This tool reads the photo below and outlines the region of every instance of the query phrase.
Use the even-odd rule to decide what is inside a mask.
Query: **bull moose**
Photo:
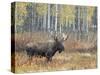
[[[52,58],[58,50],[59,54],[60,53],[63,51],[64,51],[64,47],[63,42],[68,39],[68,36],[63,35],[63,37],[60,41],[57,37],[57,36],[54,37],[54,41],[50,42],[50,41],[46,43],[39,43],[36,45],[31,46],[27,45],[26,50],[26,52],[30,59],[32,59],[32,56],[36,56],[45,57],[47,58],[47,61],[52,61]]]

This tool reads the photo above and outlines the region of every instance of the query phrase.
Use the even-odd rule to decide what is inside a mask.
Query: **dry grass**
[[[26,53],[27,52],[16,52],[15,55],[15,72],[17,73],[32,72],[50,71],[68,70],[72,70],[87,69],[92,69],[97,67],[97,62],[96,49],[95,51],[94,49],[95,53],[89,52],[88,51],[86,52],[82,51],[84,52],[80,52],[75,49],[80,48],[91,47],[85,43],[77,42],[74,41],[74,42],[70,40],[69,40],[64,43],[65,47],[65,51],[60,54],[58,53],[57,52],[53,58],[52,62],[47,63],[46,60],[46,58],[45,57],[41,58],[37,57],[33,57],[31,61],[29,61],[27,56]],[[35,43],[40,41],[44,41],[44,40],[45,38],[47,41],[47,37],[48,36],[43,37],[44,39],[43,38],[42,40],[42,36],[40,38],[39,35],[41,34],[36,33],[38,34],[31,34],[33,35],[30,40],[27,40],[31,37],[27,36],[25,35],[27,34],[19,35],[17,33],[16,37],[16,41],[18,44],[19,45],[23,48],[26,43],[32,41],[30,42],[35,42]],[[18,45],[17,47],[19,47]],[[44,36],[44,33],[43,35]],[[22,37],[23,36],[25,37]]]
[[[66,54],[64,53],[58,55],[57,53],[53,58],[52,62],[47,63],[45,58],[43,58],[33,57],[31,61],[29,61],[26,55],[22,53],[16,53],[15,61],[16,59],[15,68],[15,72],[17,73],[32,72],[47,71],[51,71],[64,70],[68,70],[83,69],[91,69],[96,68],[96,55],[90,54],[90,56],[83,54],[77,52],[75,53]]]

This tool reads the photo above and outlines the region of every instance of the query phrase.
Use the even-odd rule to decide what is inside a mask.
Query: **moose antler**
[[[69,34],[67,35],[63,34],[63,39],[66,40],[69,38]]]
[[[68,33],[64,34],[66,33],[62,33],[62,38],[63,36],[62,40],[64,41],[68,39],[70,34],[71,33],[66,34]]]

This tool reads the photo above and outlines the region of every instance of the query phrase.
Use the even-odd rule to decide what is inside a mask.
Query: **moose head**
[[[62,37],[63,38],[59,39],[56,37],[58,36],[54,36],[55,46],[57,51],[60,53],[63,51],[64,51],[64,41],[68,39],[68,35],[65,35],[63,32]]]

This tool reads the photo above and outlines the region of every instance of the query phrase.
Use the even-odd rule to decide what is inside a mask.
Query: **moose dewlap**
[[[25,73],[36,72],[53,71],[70,70],[91,69],[96,68],[97,66],[97,7],[95,6],[84,6],[60,4],[52,4],[42,3],[22,2],[15,2],[11,3],[11,71],[15,73]]]

